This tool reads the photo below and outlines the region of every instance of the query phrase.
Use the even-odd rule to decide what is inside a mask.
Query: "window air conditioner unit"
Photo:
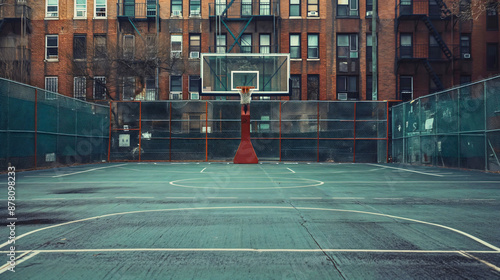
[[[199,93],[197,92],[191,92],[190,95],[190,99],[193,100],[199,100]]]
[[[347,93],[338,93],[338,100],[345,101],[346,101],[348,97]]]
[[[319,11],[309,11],[307,15],[309,17],[317,17],[319,15],[318,12]]]
[[[200,16],[200,10],[191,10],[190,13],[191,16]]]
[[[190,52],[189,58],[199,58],[200,56],[200,52],[196,51],[191,51],[193,52]]]
[[[170,100],[181,100],[182,98],[182,97],[181,93],[177,92],[178,93],[170,93]]]
[[[172,58],[180,58],[181,56],[181,52],[176,51],[171,53]]]
[[[181,16],[181,11],[179,10],[175,10],[173,11],[172,12],[172,17],[177,17]]]
[[[464,53],[463,56],[464,59],[470,59],[471,57],[470,53]]]
[[[373,11],[367,11],[366,13],[366,17],[370,17],[373,16]]]

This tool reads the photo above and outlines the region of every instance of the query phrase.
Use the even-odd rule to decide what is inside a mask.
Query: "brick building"
[[[240,0],[230,1],[208,0],[53,0],[35,1],[9,0],[14,9],[14,20],[4,15],[8,5],[2,5],[0,46],[23,46],[22,57],[29,76],[23,79],[31,84],[89,101],[111,99],[127,100],[140,98],[145,100],[186,99],[198,99],[199,54],[210,52],[290,53],[291,63],[292,95],[282,99],[305,100],[372,100],[371,34],[372,0],[280,0]],[[459,20],[456,14],[467,9],[468,1],[416,0],[378,1],[377,35],[378,39],[378,100],[405,100],[499,73],[499,45],[498,8],[492,5],[484,12],[470,20]],[[19,6],[30,10],[29,17],[16,15]]]

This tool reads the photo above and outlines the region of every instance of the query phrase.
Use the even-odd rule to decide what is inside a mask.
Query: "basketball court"
[[[411,278],[416,279],[447,278],[490,279],[500,276],[500,241],[498,211],[500,205],[499,176],[482,172],[380,164],[286,163],[266,162],[250,165],[226,163],[201,163],[129,162],[98,164],[16,173],[16,211],[18,219],[16,230],[16,274],[6,270],[7,264],[2,267],[1,279],[367,279]],[[7,176],[3,173],[0,177],[1,185],[6,189]],[[0,250],[5,257],[10,245],[3,243]],[[3,191],[1,198],[5,205],[7,193]],[[3,216],[7,217],[7,208],[2,207]]]

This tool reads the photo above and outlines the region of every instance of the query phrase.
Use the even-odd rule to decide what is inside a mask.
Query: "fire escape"
[[[396,21],[395,30],[399,37],[402,32],[402,25],[407,22],[412,22],[414,25],[414,33],[417,33],[418,24],[422,22],[428,30],[429,34],[429,44],[414,44],[412,41],[410,45],[402,45],[401,38],[397,38],[400,43],[396,47],[396,71],[399,75],[400,66],[409,64],[417,67],[422,64],[428,73],[430,78],[439,92],[445,88],[439,76],[432,65],[435,62],[444,62],[450,65],[455,58],[452,52],[442,37],[438,29],[436,28],[434,23],[443,22],[446,26],[452,22],[454,23],[452,13],[442,0],[401,0],[396,5]],[[418,38],[418,33],[412,39]]]
[[[29,76],[31,64],[31,54],[28,37],[32,30],[31,21],[31,10],[26,0],[5,0],[0,2],[0,33],[7,34],[0,36],[0,76],[25,83],[29,83],[30,78]]]
[[[239,46],[239,52],[245,53],[258,52],[264,52],[277,53],[279,49],[278,43],[279,39],[279,22],[280,18],[279,11],[279,1],[263,0],[242,0],[238,1],[232,0],[228,3],[224,0],[215,0],[215,3],[209,3],[209,17],[211,21],[210,27],[210,31],[215,33],[215,46],[209,48],[209,52],[227,52],[225,53],[237,52],[235,46]],[[244,33],[252,27],[252,23],[253,24],[255,33],[259,27],[268,26],[267,30],[272,34],[271,45],[262,49],[256,49],[249,45],[245,45],[241,40]],[[228,47],[218,48],[217,36],[222,34],[226,30],[234,41]]]
[[[146,89],[145,95],[141,98],[148,100],[157,100],[159,91],[159,75],[158,48],[160,28],[160,9],[159,0],[118,0],[117,5],[118,33],[118,38],[117,42],[121,42],[122,47],[120,56],[125,60],[129,60],[136,64],[143,63],[145,67],[149,67],[153,64],[145,60],[146,58],[139,59],[135,54],[135,40],[131,40],[130,46],[133,50],[127,49],[129,41],[124,37],[130,34],[137,34],[142,41],[145,48],[139,54],[146,55],[148,59],[154,58],[156,60],[154,74],[154,85],[152,79],[146,78],[141,82]],[[148,32],[152,29],[156,30],[154,38],[145,36],[141,33],[138,27],[145,25]],[[137,68],[141,67],[136,65]]]

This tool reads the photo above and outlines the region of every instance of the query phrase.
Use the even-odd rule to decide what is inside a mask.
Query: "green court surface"
[[[9,231],[4,225],[2,238],[0,279],[500,279],[500,174],[388,164],[266,163],[255,165],[238,165],[223,163],[129,163],[87,165],[16,173],[16,261],[15,272],[8,271]],[[7,174],[1,174],[0,181],[1,214],[5,222],[9,216],[7,209]]]

